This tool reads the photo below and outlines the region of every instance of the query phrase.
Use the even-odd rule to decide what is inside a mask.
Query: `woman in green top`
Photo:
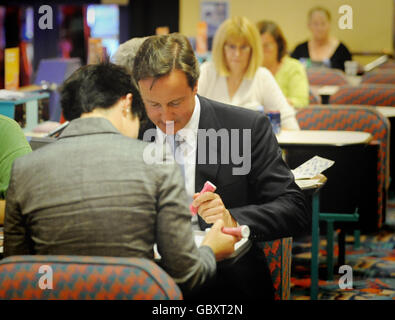
[[[20,126],[12,119],[2,115],[0,115],[0,225],[2,225],[4,221],[5,201],[5,197],[10,179],[12,164],[15,159],[32,151],[30,146]]]
[[[261,37],[264,53],[263,66],[270,70],[287,99],[290,104],[297,108],[301,108],[307,106],[309,103],[309,86],[306,71],[303,65],[297,60],[288,56],[287,54],[286,41],[279,27],[274,22],[268,21],[262,21],[257,24]]]

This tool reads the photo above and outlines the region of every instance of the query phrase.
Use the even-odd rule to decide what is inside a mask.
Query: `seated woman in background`
[[[327,9],[320,7],[315,7],[310,10],[308,14],[308,27],[312,34],[312,39],[297,46],[291,55],[294,59],[302,59],[300,58],[310,59],[313,65],[320,65],[332,68],[340,69],[344,71],[345,67],[344,66],[345,61],[352,60],[352,57],[350,52],[344,44],[334,37],[330,35],[330,29],[331,15]]]
[[[147,164],[143,157],[145,148],[148,144],[136,139],[139,127],[139,118],[144,111],[143,103],[135,98],[137,90],[132,84],[131,77],[124,68],[111,64],[99,64],[82,67],[66,80],[61,90],[61,105],[65,118],[71,122],[56,141],[15,161],[8,192],[4,229],[5,238],[4,243],[4,256],[30,254],[53,255],[79,255],[154,258],[154,246],[155,242],[161,257],[161,266],[180,285],[182,290],[189,290],[202,284],[216,272],[216,262],[234,251],[235,238],[221,232],[222,220],[213,226],[198,250],[194,242],[185,189],[180,169],[176,163]]]
[[[287,53],[287,43],[279,27],[274,22],[268,21],[262,21],[257,24],[261,37],[263,49],[263,66],[270,70],[288,101],[291,105],[297,108],[306,107],[309,103],[309,85],[305,67],[297,60],[288,56]]]
[[[262,48],[257,28],[246,17],[233,17],[223,22],[218,29],[214,37],[212,54],[213,60],[202,64],[200,69],[201,73],[199,78],[198,87],[198,94],[217,101],[233,105],[258,110],[261,105],[266,113],[272,111],[279,111],[281,115],[281,129],[298,130],[299,128],[295,115],[295,111],[293,107],[289,105],[284,95],[270,71],[265,68],[261,67],[262,61]]]

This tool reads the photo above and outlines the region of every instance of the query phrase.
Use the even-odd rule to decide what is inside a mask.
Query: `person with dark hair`
[[[84,113],[88,113],[98,106],[111,106],[122,96],[126,95],[126,92],[131,93],[133,97],[132,102],[131,115],[141,120],[145,115],[145,110],[139,92],[133,83],[131,78],[124,78],[117,79],[114,75],[113,69],[116,68],[111,64],[102,64],[100,70],[92,70],[92,68],[83,67],[74,73],[66,80],[65,84],[61,89],[61,106],[65,119],[70,121],[80,117]],[[106,95],[102,93],[112,89],[113,95],[109,93]],[[101,87],[95,87],[96,85]]]
[[[198,215],[191,218],[194,228],[204,230],[221,218],[226,226],[248,225],[251,231],[250,240],[252,244],[248,251],[230,264],[219,265],[215,279],[207,284],[196,294],[186,298],[227,301],[237,299],[246,300],[274,298],[274,289],[263,250],[259,246],[262,241],[268,241],[284,237],[306,234],[310,231],[311,221],[311,209],[303,193],[295,183],[293,175],[284,161],[270,122],[267,116],[259,112],[225,104],[205,98],[197,94],[199,74],[199,66],[192,47],[185,36],[175,33],[170,35],[153,36],[144,41],[135,57],[133,75],[141,94],[150,123],[140,129],[139,137],[146,141],[154,141],[160,151],[172,139],[179,142],[175,153],[179,156],[177,161],[183,169],[186,189],[192,205],[198,209]],[[216,192],[199,193],[207,180],[216,186]],[[230,152],[240,155],[240,150],[244,150],[240,157],[230,157]]]
[[[331,16],[329,11],[322,7],[313,7],[308,14],[308,27],[312,34],[312,39],[303,43],[298,45],[294,50],[291,55],[294,59],[310,59],[312,65],[323,66],[344,70],[345,70],[344,62],[352,59],[352,55],[346,46],[336,38],[330,35],[330,28]]]
[[[197,249],[193,238],[188,207],[180,170],[176,164],[147,164],[143,156],[147,143],[136,139],[139,127],[139,105],[132,104],[132,80],[125,68],[112,64],[87,65],[77,70],[62,86],[62,107],[71,121],[57,141],[39,149],[14,163],[7,199],[4,233],[4,256],[28,254],[55,255],[81,255],[154,258],[154,246],[156,242],[161,259],[161,266],[180,286],[183,291],[189,291],[199,286],[216,273],[216,259],[221,260],[234,251],[235,237],[222,233],[223,220],[217,222]],[[79,114],[81,118],[73,118]]]
[[[288,101],[291,105],[297,108],[306,107],[309,103],[309,85],[306,71],[303,65],[297,60],[288,56],[287,53],[287,44],[282,32],[276,23],[269,21],[260,21],[257,25],[261,37],[264,55],[263,56],[263,66],[270,70]]]

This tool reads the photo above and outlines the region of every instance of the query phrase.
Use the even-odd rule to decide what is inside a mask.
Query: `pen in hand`
[[[250,230],[248,226],[246,225],[241,225],[243,226],[233,227],[224,227],[222,228],[222,232],[227,234],[232,235],[240,239],[244,238],[248,238],[250,234]]]

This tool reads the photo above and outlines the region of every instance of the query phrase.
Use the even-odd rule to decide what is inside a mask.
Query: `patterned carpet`
[[[361,243],[358,249],[353,248],[354,236],[346,236],[346,264],[352,266],[353,278],[353,289],[340,289],[339,284],[339,278],[344,274],[337,274],[336,260],[338,253],[337,239],[335,237],[335,248],[334,252],[335,264],[334,281],[325,281],[327,276],[326,257],[326,242],[325,237],[321,238],[319,257],[319,287],[318,300],[395,300],[395,209],[392,204],[387,210],[386,224],[380,231],[375,234],[363,235],[360,236]],[[310,277],[311,243],[309,238],[295,239],[293,246],[291,282],[291,299],[296,300],[306,300],[310,299]]]

